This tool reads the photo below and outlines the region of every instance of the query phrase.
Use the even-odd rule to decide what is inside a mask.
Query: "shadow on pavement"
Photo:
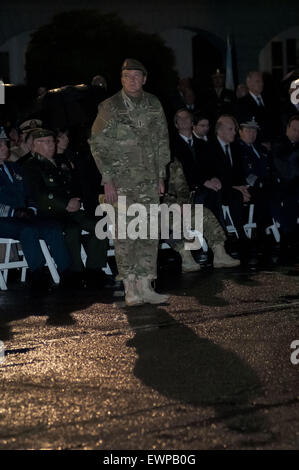
[[[135,334],[134,338],[128,342],[128,345],[135,348],[138,355],[133,374],[145,385],[174,400],[200,407],[213,407],[216,415],[212,422],[223,421],[230,430],[243,434],[267,432],[267,422],[251,402],[262,394],[262,388],[259,378],[255,372],[248,364],[232,351],[224,349],[207,339],[196,335],[193,330],[176,321],[161,307],[147,305],[142,307],[126,308],[126,313],[129,323]],[[259,439],[259,444],[268,439],[264,433]]]
[[[32,296],[28,287],[17,284],[6,291],[0,292],[0,340],[7,341],[13,337],[13,333],[10,326],[10,322],[26,318],[30,316],[43,316],[48,317],[46,323],[48,326],[63,326],[74,325],[76,322],[72,316],[72,312],[86,309],[96,302],[107,303],[113,303],[114,299],[105,289],[99,290],[94,289],[68,290],[59,290],[43,295]]]
[[[220,276],[215,276],[215,272],[212,270],[206,270],[206,271],[194,273],[167,273],[167,275],[159,276],[157,283],[157,289],[169,293],[170,295],[174,294],[177,296],[186,295],[186,293],[190,296],[195,297],[201,305],[214,306],[224,306],[229,304],[220,296],[224,288],[223,281]]]

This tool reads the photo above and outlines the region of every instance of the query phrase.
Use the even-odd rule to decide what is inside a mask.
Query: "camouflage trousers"
[[[158,240],[161,227],[157,220],[154,221],[157,225],[157,233],[155,238],[150,237],[151,232],[150,228],[153,220],[150,217],[150,204],[158,203],[157,199],[153,198],[142,198],[138,201],[145,213],[138,213],[138,220],[135,225],[136,229],[136,238],[132,239],[132,222],[136,221],[136,214],[128,217],[127,208],[132,204],[136,204],[136,200],[127,197],[125,206],[116,205],[115,218],[115,237],[114,241],[115,255],[118,271],[118,280],[126,279],[130,275],[152,279],[157,279],[157,273]],[[209,246],[212,247],[225,241],[226,237],[221,226],[211,211],[203,206],[203,234]],[[166,240],[174,249],[179,251],[184,248],[185,240],[182,234],[182,239],[173,239],[170,234],[170,239]],[[119,230],[119,219],[125,216],[125,227],[122,227],[122,234]],[[146,229],[144,234],[145,238],[139,238],[140,232],[140,226],[143,225]],[[195,213],[191,210],[191,228],[194,229],[195,225],[194,221]],[[170,216],[170,229],[174,230],[173,220]],[[198,246],[193,249],[199,249]],[[181,224],[183,219],[181,218]]]
[[[117,279],[122,280],[128,278],[129,275],[134,275],[138,277],[145,277],[149,279],[157,279],[157,273],[158,239],[150,239],[150,213],[149,209],[151,204],[158,203],[157,198],[140,199],[137,201],[127,196],[126,207],[122,207],[115,205],[115,236],[114,243],[115,255],[118,271]],[[125,234],[120,234],[118,227],[119,218],[123,216],[126,209],[131,204],[141,203],[146,212],[146,217],[139,216],[142,221],[147,228],[147,237],[132,239],[128,235],[130,225],[137,216],[128,216],[126,213],[126,238],[121,237]]]
[[[207,208],[203,206],[203,235],[208,245],[211,247],[224,242],[226,240],[226,236],[223,229],[218,221],[212,212]],[[170,238],[169,240],[165,240],[177,251],[184,249],[185,241],[187,240],[181,239],[176,239]],[[193,230],[195,226],[194,219],[194,211],[192,211],[191,220],[191,227]]]

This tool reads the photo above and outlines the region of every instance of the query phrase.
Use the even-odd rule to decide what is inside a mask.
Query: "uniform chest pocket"
[[[134,128],[133,126],[129,124],[124,124],[122,123],[118,125],[117,130],[116,136],[119,141],[123,141],[126,142],[127,140],[131,140],[134,136]]]

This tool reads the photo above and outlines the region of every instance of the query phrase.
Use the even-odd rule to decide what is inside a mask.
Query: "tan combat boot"
[[[220,243],[214,246],[213,245],[212,250],[214,254],[214,259],[213,264],[215,268],[231,267],[235,267],[239,265],[240,265],[240,261],[233,258],[225,252],[224,243]]]
[[[132,275],[129,275],[128,278],[124,279],[123,278],[123,282],[125,290],[125,301],[128,306],[135,306],[140,305],[144,303],[141,295],[141,291],[138,291],[137,286],[137,280],[136,276]]]
[[[197,264],[193,258],[191,253],[190,250],[185,250],[183,249],[178,252],[180,253],[182,260],[182,272],[193,272],[198,271],[200,270],[200,266],[198,263]]]
[[[154,304],[158,304],[167,302],[169,296],[156,293],[152,287],[151,284],[151,279],[149,279],[145,277],[142,277],[138,279],[137,284],[138,288],[137,286],[138,291],[141,291],[141,293],[143,301],[149,303]]]

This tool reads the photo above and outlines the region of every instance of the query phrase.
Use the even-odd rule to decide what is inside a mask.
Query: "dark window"
[[[10,81],[9,61],[9,53],[7,52],[0,52],[0,79],[7,83]]]
[[[287,72],[291,71],[292,70],[296,67],[296,39],[287,39],[286,41],[286,45],[287,65]]]
[[[272,44],[272,67],[282,67],[283,65],[283,55],[282,42],[280,41],[273,41]]]

